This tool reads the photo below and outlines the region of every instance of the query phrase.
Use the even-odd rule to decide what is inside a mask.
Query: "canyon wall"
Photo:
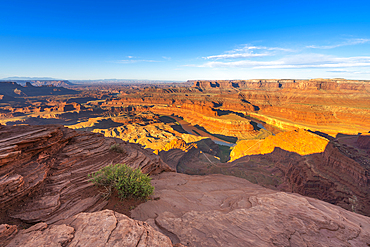
[[[319,89],[328,90],[336,90],[340,89],[347,90],[364,90],[365,88],[364,81],[349,80],[329,79],[318,79],[304,80],[282,79],[254,79],[250,80],[191,80],[187,82],[193,83],[193,87],[197,88],[206,89],[214,89],[218,88],[223,89],[276,89],[281,88],[290,89],[321,90]]]

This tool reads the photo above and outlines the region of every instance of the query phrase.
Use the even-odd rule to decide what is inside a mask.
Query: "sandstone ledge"
[[[35,223],[43,221],[49,224],[72,216],[82,212],[92,212],[101,210],[107,203],[103,200],[92,183],[88,182],[87,175],[109,164],[122,163],[134,168],[140,168],[143,172],[150,175],[173,170],[157,156],[149,151],[142,149],[140,145],[127,143],[121,140],[113,138],[106,138],[100,134],[72,130],[61,126],[54,125],[32,126],[0,126],[0,164],[0,209],[8,208],[7,214],[11,217],[30,223]],[[114,144],[118,144],[126,151],[122,153],[116,153],[109,149]]]
[[[21,230],[7,246],[9,247],[22,246],[32,247],[49,246],[74,246],[85,247],[96,246],[96,247],[105,246],[172,246],[170,239],[152,228],[147,223],[133,220],[126,216],[110,210],[99,211],[101,212],[89,213],[81,213],[65,221],[65,223],[57,225],[48,225],[45,223],[39,223],[25,230]]]
[[[158,200],[145,202],[132,211],[133,219],[144,220],[170,237],[173,243],[181,243],[188,246],[367,246],[370,242],[370,218],[347,211],[339,207],[311,198],[305,197],[295,194],[272,191],[251,183],[243,179],[221,175],[195,176],[172,173],[164,173],[159,175],[152,181],[155,187],[155,196],[161,198]]]

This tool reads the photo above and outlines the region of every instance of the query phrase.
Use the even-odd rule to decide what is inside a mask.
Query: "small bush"
[[[113,164],[105,167],[94,173],[87,175],[92,179],[88,180],[98,186],[102,186],[106,189],[106,193],[103,194],[106,198],[110,196],[112,192],[112,189],[116,189],[120,198],[133,198],[144,199],[151,195],[154,191],[154,187],[150,184],[151,178],[147,175],[142,173],[140,169],[134,169],[124,164],[119,164],[113,165]]]
[[[117,144],[113,144],[110,148],[110,150],[114,152],[121,153],[125,154],[126,152],[123,147],[120,146],[120,145],[116,143]]]

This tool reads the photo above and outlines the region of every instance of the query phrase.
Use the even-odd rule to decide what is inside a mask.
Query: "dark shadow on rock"
[[[203,158],[202,154],[193,151],[183,156],[179,161],[178,172],[197,175],[214,174],[219,174],[230,175],[246,179],[253,183],[272,189],[289,192],[298,193],[302,195],[315,198],[340,206],[348,210],[368,216],[370,216],[370,199],[368,195],[370,194],[370,157],[365,153],[363,154],[359,153],[352,147],[331,141],[327,146],[325,152],[302,156],[296,153],[287,151],[280,148],[275,148],[273,152],[268,154],[244,156],[230,163],[226,163],[212,164]]]
[[[161,122],[166,123],[176,123],[176,120],[168,116],[160,116],[159,119]]]
[[[227,136],[219,134],[214,134],[209,132],[203,127],[198,125],[194,125],[194,127],[211,135],[227,142],[234,143],[236,143],[237,139],[237,137]]]

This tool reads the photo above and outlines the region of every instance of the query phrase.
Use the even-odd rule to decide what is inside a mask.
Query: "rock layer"
[[[34,247],[45,246],[66,246],[70,247],[75,246],[84,247],[97,246],[95,247],[112,246],[172,246],[170,239],[152,228],[147,223],[133,220],[122,214],[109,210],[105,210],[93,213],[81,213],[68,219],[65,223],[57,225],[48,225],[45,223],[39,223],[25,230],[21,230],[7,246],[9,247],[22,246]]]
[[[159,175],[152,181],[155,187],[155,195],[159,200],[149,201],[139,206],[131,212],[134,219],[144,220],[171,238],[174,243],[179,243],[189,246],[365,246],[370,244],[370,218],[353,213],[336,206],[314,199],[288,193],[272,191],[251,183],[243,179],[221,175],[194,176],[172,173],[164,173]]]
[[[339,145],[335,140],[327,145],[324,152],[303,156],[277,148],[271,153],[263,155],[253,155],[240,158],[228,164],[224,169],[229,169],[236,174],[260,185],[285,191],[293,192],[323,200],[355,212],[370,216],[370,209],[369,186],[370,182],[369,171],[369,158],[361,154],[350,153],[350,149]]]
[[[107,202],[103,201],[97,191],[91,194],[85,192],[93,188],[93,184],[88,182],[87,175],[103,167],[113,163],[124,163],[134,168],[140,168],[146,174],[157,174],[164,171],[171,171],[170,167],[157,156],[148,151],[142,149],[139,145],[126,143],[118,139],[110,138],[105,138],[101,135],[82,131],[78,132],[61,126],[49,125],[43,126],[0,126],[0,208],[9,207],[8,214],[12,217],[28,222],[36,222],[43,221],[50,223],[69,217],[84,211],[94,211],[102,209]],[[118,144],[126,151],[122,153],[117,153],[109,149],[114,144]]]

